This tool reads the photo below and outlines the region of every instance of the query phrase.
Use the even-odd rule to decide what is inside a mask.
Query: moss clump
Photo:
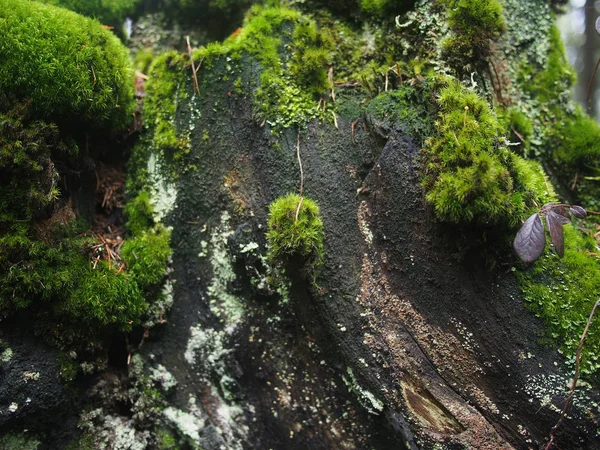
[[[450,80],[447,86],[441,90],[438,101],[440,114],[437,124],[437,135],[429,139],[424,150],[424,175],[423,184],[426,190],[426,198],[433,206],[439,218],[451,222],[470,222],[484,225],[501,224],[513,227],[519,224],[524,214],[530,209],[545,202],[551,194],[546,191],[543,172],[537,163],[526,161],[516,155],[503,146],[504,130],[497,118],[485,101],[456,81]]]
[[[435,115],[434,93],[437,86],[436,80],[427,77],[418,85],[404,84],[393,90],[381,93],[370,102],[365,110],[370,121],[374,121],[379,125],[389,129],[395,126],[401,126],[406,134],[412,137],[421,145],[434,133],[434,123],[432,119]]]
[[[122,251],[122,255],[128,267],[129,272],[140,286],[144,287],[157,285],[163,279],[166,265],[171,252],[169,245],[170,234],[162,225],[157,227],[127,240],[123,246]]]
[[[578,343],[592,308],[598,298],[600,290],[600,263],[597,257],[591,254],[597,252],[595,241],[579,232],[571,225],[566,225],[564,229],[565,233],[565,252],[562,260],[549,250],[531,267],[526,270],[516,272],[525,298],[527,307],[544,320],[549,336],[560,344],[561,351],[567,358],[570,364],[574,363]],[[588,375],[597,374],[600,367],[600,332],[596,318],[587,335],[582,355],[582,373]]]
[[[559,127],[555,135],[555,142],[559,144],[554,149],[553,155],[555,162],[559,164],[566,164],[576,169],[583,169],[587,166],[597,166],[600,153],[600,128],[594,119],[583,112],[579,106],[578,106],[574,115],[567,118],[565,122]]]
[[[114,35],[101,27],[99,23],[63,9],[30,1],[14,0],[0,0],[0,33],[3,37],[0,41],[0,91],[9,92],[21,99],[31,99],[32,113],[37,117],[55,122],[67,129],[75,131],[82,125],[90,129],[102,129],[116,132],[127,127],[131,121],[135,103],[133,97],[133,77],[128,52]]]
[[[523,153],[526,153],[530,146],[530,140],[533,135],[534,130],[532,121],[522,112],[515,108],[510,108],[499,112],[499,120],[507,131],[509,141],[515,143],[520,143],[523,145],[518,149],[523,149]]]
[[[94,18],[105,24],[113,26],[120,26],[124,23],[126,16],[134,12],[135,8],[140,0],[98,0],[94,1],[86,0],[40,0],[41,2],[68,9],[88,17]]]
[[[157,240],[140,238],[133,247],[145,258],[153,257],[152,264],[144,266],[146,271],[141,276],[139,266],[133,263],[125,271],[102,260],[93,262],[90,258],[92,238],[88,237],[86,224],[77,220],[75,212],[58,190],[59,174],[55,167],[69,167],[65,160],[71,158],[76,149],[64,144],[59,137],[56,126],[27,118],[27,107],[18,105],[5,114],[0,112],[0,175],[3,182],[3,193],[0,198],[0,314],[8,315],[27,308],[39,332],[65,350],[94,347],[115,330],[129,330],[132,326],[140,323],[147,306],[145,289],[150,278],[157,280],[160,263],[164,272],[168,247],[168,234],[164,231]],[[138,212],[135,223],[140,233],[145,232],[144,212]],[[142,198],[133,204],[141,210],[146,203]]]
[[[320,217],[319,208],[314,200],[294,194],[289,194],[276,200],[270,205],[269,212],[267,239],[269,247],[268,257],[271,261],[281,263],[285,266],[296,265],[307,268],[309,272],[313,272],[324,260],[323,233],[323,224]],[[296,214],[300,201],[301,205],[296,221]]]
[[[558,92],[563,92],[571,87],[576,80],[575,72],[568,62],[559,29],[554,25],[550,30],[548,51],[546,67],[541,71],[535,66],[528,64],[521,66],[518,80],[521,87],[524,91],[541,103],[546,103],[556,99]]]
[[[454,34],[443,43],[443,52],[455,69],[462,73],[463,70],[478,70],[485,66],[487,58],[489,57],[491,41],[498,38],[505,29],[502,5],[498,0],[441,0],[442,5],[446,6],[448,13],[448,25]]]

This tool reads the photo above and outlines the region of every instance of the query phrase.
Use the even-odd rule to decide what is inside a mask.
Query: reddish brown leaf
[[[554,246],[558,255],[562,258],[564,255],[564,235],[562,225],[562,221],[561,216],[554,212],[555,211],[550,210],[546,216],[546,220],[551,239]]]
[[[572,205],[570,208],[570,211],[572,215],[580,219],[582,219],[586,217],[587,213],[585,209],[580,206],[576,205]]]
[[[545,233],[542,221],[538,213],[536,213],[528,218],[516,235],[513,245],[516,252],[521,259],[527,263],[531,263],[538,259],[544,251],[545,245]]]

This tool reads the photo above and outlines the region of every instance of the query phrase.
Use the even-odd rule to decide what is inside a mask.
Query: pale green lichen
[[[245,314],[245,307],[243,302],[237,296],[229,293],[229,287],[236,278],[227,246],[227,240],[233,233],[229,225],[229,215],[226,211],[222,213],[220,225],[216,227],[210,238],[210,261],[213,273],[213,278],[208,288],[207,292],[210,300],[211,310],[230,328],[234,327],[242,319]]]
[[[349,366],[347,372],[348,377],[343,375],[342,378],[349,391],[355,395],[363,407],[370,413],[376,415],[380,414],[383,410],[385,404],[380,400],[371,392],[360,386],[352,370]]]
[[[6,348],[2,353],[0,356],[0,362],[2,363],[6,363],[10,361],[13,357],[14,354],[12,349],[10,348]]]
[[[163,415],[166,420],[174,425],[179,432],[193,440],[196,444],[200,444],[200,434],[204,428],[204,421],[193,414],[191,414],[173,407],[168,407],[163,411]]]

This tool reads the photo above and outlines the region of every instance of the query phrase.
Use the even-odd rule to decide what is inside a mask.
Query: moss
[[[135,8],[140,1],[138,0],[98,0],[94,1],[86,0],[40,0],[41,2],[65,8],[76,12],[82,15],[96,19],[105,24],[113,26],[121,26],[124,22],[126,17],[130,14],[134,12]]]
[[[161,239],[139,237],[132,245],[145,258],[153,258],[152,264],[146,264],[143,275],[136,264],[124,271],[103,261],[92,261],[90,256],[93,239],[87,236],[88,225],[76,219],[75,212],[57,189],[60,175],[55,167],[70,167],[64,161],[71,158],[76,149],[64,144],[55,126],[27,118],[27,106],[17,105],[6,114],[0,112],[0,172],[3,190],[0,200],[2,211],[0,217],[0,314],[7,316],[26,308],[38,332],[65,350],[95,347],[116,330],[129,330],[134,325],[140,324],[147,305],[143,290],[149,277],[158,277],[159,265],[165,270],[168,247],[168,232],[156,233]],[[141,195],[129,209],[137,213],[131,221],[138,232],[144,234],[151,225],[144,215],[149,213],[148,199]]]
[[[289,194],[276,200],[270,205],[269,212],[267,239],[269,248],[268,257],[271,261],[279,263],[289,267],[291,263],[295,262],[313,272],[324,260],[323,233],[323,226],[317,204],[311,199],[294,194]],[[297,220],[296,218],[299,202],[302,201]]]
[[[15,434],[11,433],[0,437],[0,448],[7,450],[37,450],[40,446],[40,442],[36,439],[27,436],[27,433],[19,434]]]
[[[187,93],[182,89],[185,85],[185,69],[182,65],[183,57],[174,50],[163,54],[155,58],[149,69],[149,79],[145,86],[146,97],[144,102],[143,111],[144,126],[150,132],[146,135],[149,142],[142,142],[134,151],[134,159],[137,151],[143,153],[137,156],[142,161],[146,159],[149,151],[157,154],[161,159],[172,167],[171,175],[176,179],[178,172],[186,169],[184,161],[186,156],[190,151],[188,134],[180,133],[175,128],[174,119],[178,102],[182,99],[187,97]]]
[[[497,0],[439,0],[448,10],[448,25],[454,34],[443,43],[444,55],[460,74],[466,69],[471,70],[478,70],[484,67],[489,56],[491,41],[497,39],[502,33],[505,27],[502,12],[502,4]]]
[[[513,143],[521,143],[523,151],[526,154],[530,146],[530,140],[534,132],[532,121],[521,111],[516,108],[510,108],[506,110],[500,110],[498,113],[500,122],[503,124],[508,134],[508,140]]]
[[[600,263],[596,255],[597,250],[595,240],[584,235],[571,225],[566,225],[564,229],[565,233],[565,253],[562,259],[548,249],[545,254],[531,267],[523,271],[516,271],[526,302],[526,306],[542,319],[546,324],[548,336],[560,344],[561,351],[573,365],[577,347],[588,317],[600,291]],[[582,373],[588,375],[597,374],[600,367],[600,329],[597,325],[597,316],[588,333],[582,355]]]
[[[404,84],[391,91],[381,93],[370,102],[366,108],[366,112],[370,120],[389,129],[398,126],[402,127],[406,134],[412,137],[421,145],[434,133],[434,124],[432,119],[435,115],[434,94],[437,84],[434,79],[426,78],[418,85]]]
[[[146,191],[140,191],[137,196],[126,204],[124,210],[127,217],[127,221],[126,225],[128,230],[134,235],[139,235],[151,228],[154,223],[152,215],[153,211],[150,201],[150,194]]]
[[[179,447],[177,440],[170,431],[164,428],[160,428],[156,433],[158,441],[158,448],[161,450],[177,450]]]
[[[155,57],[153,50],[150,48],[143,48],[138,50],[134,58],[133,64],[135,69],[144,74],[148,72]]]
[[[0,113],[0,171],[4,192],[0,197],[0,230],[2,229],[1,224],[13,221],[27,221],[41,214],[46,207],[54,202],[59,195],[58,176],[53,159],[63,156],[67,157],[77,152],[77,148],[67,146],[60,137],[57,126],[40,121],[27,121],[27,105],[19,104],[7,113]]]
[[[556,132],[555,137],[555,142],[558,143],[553,152],[553,157],[556,163],[561,164],[565,164],[578,169],[582,169],[586,166],[597,166],[600,153],[600,128],[594,119],[583,112],[579,106],[578,106],[574,115],[569,117],[561,125]]]
[[[525,161],[508,150],[503,144],[504,130],[496,116],[485,101],[456,81],[450,80],[447,86],[441,90],[438,101],[440,110],[436,136],[429,139],[423,152],[424,164],[424,175],[423,184],[426,190],[426,198],[432,204],[439,219],[451,222],[470,222],[484,225],[501,224],[511,227],[518,225],[524,215],[532,208],[545,202],[550,195],[543,186],[544,177],[538,164]]]
[[[4,37],[0,42],[0,91],[9,92],[22,99],[31,99],[32,113],[37,117],[53,121],[75,132],[81,124],[90,129],[101,129],[113,132],[125,129],[131,121],[135,103],[133,97],[133,77],[128,52],[114,35],[101,27],[99,23],[61,8],[29,1],[15,0],[0,0],[0,34]]]
[[[542,104],[556,99],[558,92],[564,91],[572,86],[576,80],[575,72],[568,62],[559,29],[554,25],[550,29],[548,53],[546,61],[546,67],[541,71],[536,67],[530,64],[523,64],[521,68],[518,80],[520,85],[525,92],[529,94]]]
[[[128,267],[128,271],[134,278],[139,286],[143,287],[156,286],[163,279],[168,259],[171,253],[169,244],[170,234],[163,226],[157,226],[154,229],[144,233],[139,233],[134,237],[126,241],[122,249],[122,255]]]

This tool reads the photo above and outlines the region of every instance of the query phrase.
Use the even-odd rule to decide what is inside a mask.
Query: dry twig
[[[200,94],[199,87],[199,85],[197,77],[197,70],[196,66],[194,62],[192,49],[190,43],[189,36],[186,36],[187,47],[190,59],[193,77],[194,83],[194,92],[198,94]]]

